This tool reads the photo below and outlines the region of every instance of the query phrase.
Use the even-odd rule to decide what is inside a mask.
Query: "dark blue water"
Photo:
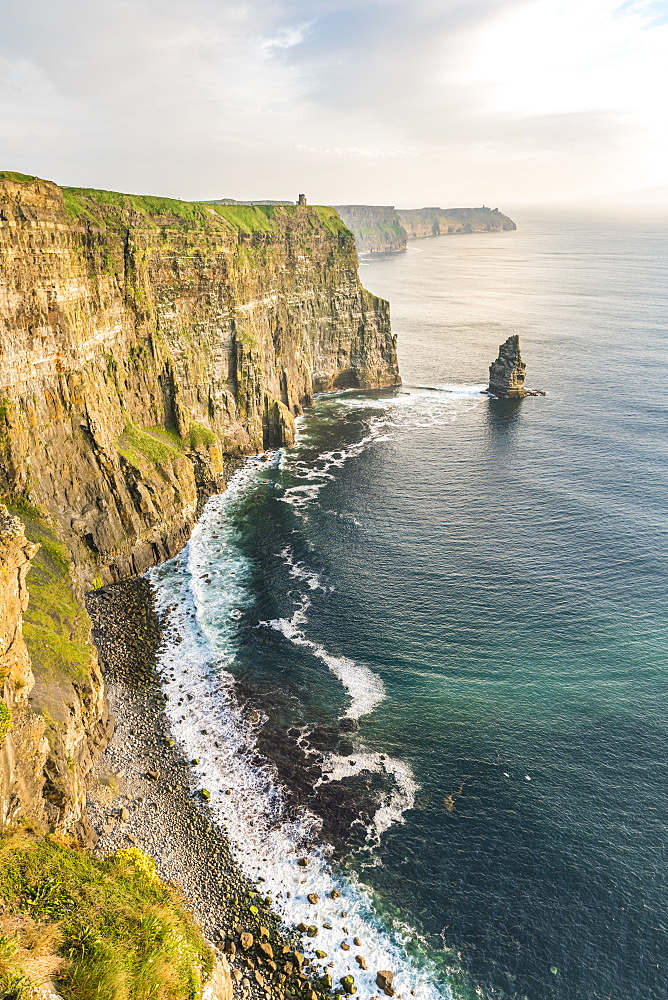
[[[322,398],[302,422],[298,447],[251,470],[236,494],[212,511],[176,570],[189,578],[198,620],[229,680],[221,694],[260,717],[253,739],[279,796],[273,820],[315,817],[301,841],[332,846],[328,866],[368,887],[374,925],[408,952],[423,975],[417,996],[447,995],[562,1000],[662,1000],[668,995],[667,862],[668,526],[667,229],[532,222],[513,232],[414,241],[407,253],[366,262],[361,272],[367,288],[390,299],[405,389]],[[518,332],[531,386],[547,390],[547,397],[499,402],[478,393],[501,341]],[[195,581],[210,571],[212,599]]]

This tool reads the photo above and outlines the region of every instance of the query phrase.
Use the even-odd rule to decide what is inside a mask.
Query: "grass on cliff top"
[[[146,225],[189,225],[200,226],[213,223],[217,215],[231,230],[248,235],[257,232],[273,232],[280,217],[304,214],[306,210],[300,206],[284,205],[220,205],[201,202],[190,202],[148,195],[137,195],[94,189],[63,187],[62,191],[67,213],[72,219],[116,225],[127,225],[129,214],[142,216]],[[321,206],[310,206],[306,211],[306,218],[316,219],[329,231],[335,233],[345,232],[345,227],[334,209]]]
[[[13,171],[0,171],[0,180],[9,180],[20,183],[25,183],[34,181],[38,179],[36,176],[30,175],[26,175],[22,173]]]
[[[177,224],[186,223],[200,225],[206,221],[207,213],[199,204],[149,195],[135,195],[103,190],[65,187],[62,190],[67,213],[74,219],[95,219],[99,222],[127,225],[129,213],[143,216],[146,225],[155,225],[158,218],[162,224],[171,222]]]
[[[240,232],[249,234],[258,231],[273,231],[276,227],[276,221],[281,216],[293,217],[305,214],[305,210],[302,206],[290,205],[253,205],[249,206],[227,205],[209,205],[208,208],[213,210]],[[337,234],[348,231],[335,210],[325,206],[308,206],[305,217],[312,220],[314,216],[324,227],[327,231]]]
[[[276,213],[274,206],[242,206],[220,205],[209,205],[205,211],[209,213],[213,212],[225,220],[232,228],[241,233],[250,234],[254,232],[272,232],[276,228],[273,219]]]
[[[74,681],[86,679],[90,672],[92,652],[88,642],[90,625],[87,613],[76,597],[70,575],[70,554],[64,543],[60,541],[55,527],[48,523],[36,508],[19,498],[13,496],[2,499],[10,511],[23,521],[26,535],[30,541],[38,543],[40,547],[33,559],[27,578],[29,605],[24,617],[23,633],[30,655],[35,675],[47,683],[64,678]]]
[[[43,839],[21,834],[0,840],[0,997],[28,997],[32,978],[51,974],[58,993],[66,1000],[197,1000],[213,966],[213,955],[176,892],[158,879],[153,861],[135,849],[122,849],[103,859],[85,851],[65,846],[50,838]],[[7,984],[19,983],[24,977],[24,992]]]

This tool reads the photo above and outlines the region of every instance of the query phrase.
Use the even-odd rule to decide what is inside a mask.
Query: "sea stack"
[[[488,392],[499,398],[523,398],[529,394],[524,385],[525,380],[526,366],[522,360],[520,352],[519,335],[509,337],[500,347],[497,359],[490,365]]]

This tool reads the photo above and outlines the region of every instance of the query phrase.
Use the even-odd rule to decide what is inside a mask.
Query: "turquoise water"
[[[323,397],[303,420],[296,448],[249,465],[227,496],[212,500],[186,552],[152,574],[182,641],[163,662],[175,733],[214,790],[214,806],[238,842],[241,862],[270,881],[290,920],[301,913],[298,853],[310,850],[318,884],[341,886],[370,960],[392,962],[406,997],[509,997],[533,1000],[653,1000],[668,995],[666,804],[668,612],[667,555],[666,229],[521,222],[517,232],[414,241],[406,253],[362,263],[365,286],[389,299],[400,348],[403,390]],[[519,332],[530,385],[547,390],[547,397],[505,402],[480,395],[488,365],[509,334]],[[373,978],[359,975],[360,998],[376,995]]]

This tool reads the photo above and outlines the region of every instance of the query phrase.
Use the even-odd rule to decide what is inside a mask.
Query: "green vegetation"
[[[133,465],[140,468],[147,462],[159,467],[167,465],[176,457],[183,454],[183,444],[178,434],[159,427],[141,428],[129,421],[117,443],[117,449],[120,455]]]
[[[88,643],[90,625],[87,613],[75,595],[69,570],[71,559],[68,549],[59,539],[56,530],[40,511],[23,498],[11,496],[0,499],[10,511],[23,521],[28,539],[41,547],[33,558],[27,578],[30,601],[24,617],[23,632],[35,673],[46,680],[68,677],[72,680],[82,680],[89,675],[91,663],[91,649]]]
[[[202,985],[210,976],[214,958],[177,894],[158,879],[154,862],[136,849],[121,849],[104,859],[52,840],[16,835],[0,841],[0,985],[0,996],[22,998],[29,995],[30,974],[37,958],[43,968],[50,963],[58,992],[67,1000],[195,1000],[201,996]]]
[[[0,747],[11,727],[12,721],[11,711],[4,700],[0,699]]]
[[[274,231],[277,211],[294,214],[295,206],[260,206],[214,205],[146,195],[135,195],[103,190],[67,187],[62,189],[67,214],[74,220],[100,222],[113,227],[127,225],[130,213],[134,216],[133,225],[152,227],[175,225],[205,226],[214,223],[216,215],[224,220],[230,228],[244,234]]]
[[[20,183],[28,183],[37,180],[38,178],[32,175],[26,175],[22,173],[11,171],[0,171],[0,180],[9,180]]]
[[[348,233],[348,229],[335,209],[323,206],[312,206],[312,209],[328,231],[338,235],[344,235]]]
[[[250,234],[259,231],[273,232],[275,228],[273,220],[277,211],[274,206],[263,206],[211,205],[207,207],[209,214],[213,211],[227,221],[233,228],[242,233]]]
[[[217,442],[216,435],[209,429],[198,423],[194,422],[190,424],[189,433],[189,440],[190,448],[194,450],[201,446],[208,447]]]
[[[405,229],[397,222],[390,222],[380,221],[376,224],[362,225],[355,229],[355,234],[360,237],[370,236],[399,241],[404,241],[406,237]]]
[[[329,232],[338,235],[346,233],[346,229],[335,210],[324,206],[310,206],[306,209],[292,204],[244,205],[239,204],[227,205],[205,202],[192,202],[149,195],[138,195],[106,190],[74,187],[61,187],[66,215],[74,222],[115,229],[122,229],[128,226],[155,229],[173,226],[205,227],[220,228],[221,223],[228,229],[244,235],[278,232],[278,221],[287,217],[304,219],[313,226],[317,220]],[[40,179],[33,176],[8,171],[0,172],[0,178],[25,183]],[[107,253],[102,254],[101,266],[104,273],[115,274],[117,262]]]
[[[133,213],[143,217],[143,225],[156,226],[156,216],[161,220],[161,224],[169,223],[180,224],[186,223],[200,225],[207,219],[207,211],[196,203],[146,195],[135,195],[103,190],[82,188],[64,187],[62,191],[67,213],[72,219],[103,221],[110,225],[127,225],[127,215]]]

